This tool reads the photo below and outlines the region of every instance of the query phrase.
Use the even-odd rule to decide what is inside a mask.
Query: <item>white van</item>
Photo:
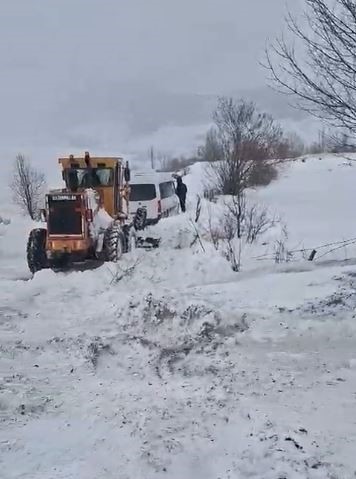
[[[138,207],[145,207],[147,210],[147,223],[152,224],[157,223],[160,218],[176,214],[180,212],[179,200],[175,192],[175,182],[171,174],[159,173],[144,173],[132,172],[130,184],[130,213],[134,215]]]

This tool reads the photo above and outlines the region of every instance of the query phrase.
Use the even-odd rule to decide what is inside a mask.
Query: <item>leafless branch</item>
[[[274,226],[277,220],[275,217],[270,217],[268,210],[265,208],[260,208],[255,204],[246,210],[245,219],[246,241],[251,244],[255,242],[259,236],[265,233]]]
[[[351,132],[356,133],[356,0],[306,0],[305,25],[302,27],[295,17],[289,14],[286,20],[288,29],[294,39],[294,44],[287,42],[284,37],[279,39],[266,50],[266,66],[269,71],[272,82],[281,91],[296,98],[298,107],[318,117],[328,121],[334,126],[344,128]]]
[[[108,269],[112,277],[111,281],[110,282],[111,285],[119,283],[121,280],[132,275],[136,268],[140,263],[141,261],[140,259],[136,259],[134,263],[128,267],[123,269],[119,263],[116,264],[116,267],[114,271],[109,268]]]

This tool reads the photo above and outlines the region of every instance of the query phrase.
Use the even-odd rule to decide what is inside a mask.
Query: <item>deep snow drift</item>
[[[32,280],[27,270],[24,253],[27,232],[32,225],[8,208],[0,209],[0,216],[12,220],[0,223],[0,477],[5,479],[133,479],[169,478],[178,479],[259,478],[263,479],[352,478],[356,470],[356,319],[356,253],[352,245],[335,251],[311,264],[295,253],[290,262],[274,265],[273,246],[281,231],[273,230],[257,245],[243,251],[241,273],[234,273],[223,256],[209,241],[206,226],[209,208],[214,218],[222,205],[204,206],[198,228],[202,241],[193,243],[195,194],[202,192],[203,165],[197,164],[186,179],[190,193],[188,213],[162,221],[151,232],[163,237],[159,250],[132,252],[118,265],[105,265],[95,270],[60,273],[41,271]],[[290,164],[273,185],[249,194],[282,216],[288,228],[287,248],[298,250],[355,237],[354,217],[356,164],[332,156]]]

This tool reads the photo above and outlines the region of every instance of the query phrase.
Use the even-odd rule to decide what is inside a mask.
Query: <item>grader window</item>
[[[109,187],[113,185],[114,177],[114,172],[112,168],[103,168],[70,168],[67,173],[68,182],[71,182],[68,186],[71,190],[78,188],[94,188],[100,186],[105,187]]]
[[[96,170],[96,174],[99,179],[100,185],[105,186],[111,186],[113,181],[113,170],[109,168],[97,168]]]

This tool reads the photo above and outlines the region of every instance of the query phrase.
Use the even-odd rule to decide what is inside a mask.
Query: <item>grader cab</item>
[[[62,175],[66,189],[50,191],[46,196],[46,208],[42,211],[43,219],[47,224],[47,228],[38,228],[31,231],[27,247],[27,257],[29,269],[34,273],[38,270],[88,260],[118,261],[123,253],[128,252],[135,238],[135,231],[143,229],[145,224],[145,210],[138,210],[133,220],[129,220],[129,189],[130,173],[128,163],[124,163],[121,158],[107,157],[91,157],[87,151],[83,157],[75,157],[71,155],[66,158],[60,158],[59,163],[62,168]]]
[[[125,165],[121,158],[102,157],[93,157],[92,159],[87,151],[84,158],[76,157],[72,155],[68,158],[60,158],[59,163],[62,168],[62,177],[66,184],[66,190],[73,192],[82,191],[88,189],[94,189],[99,193],[101,202],[108,214],[114,218],[120,215],[124,218],[128,213],[130,170],[127,162]]]

